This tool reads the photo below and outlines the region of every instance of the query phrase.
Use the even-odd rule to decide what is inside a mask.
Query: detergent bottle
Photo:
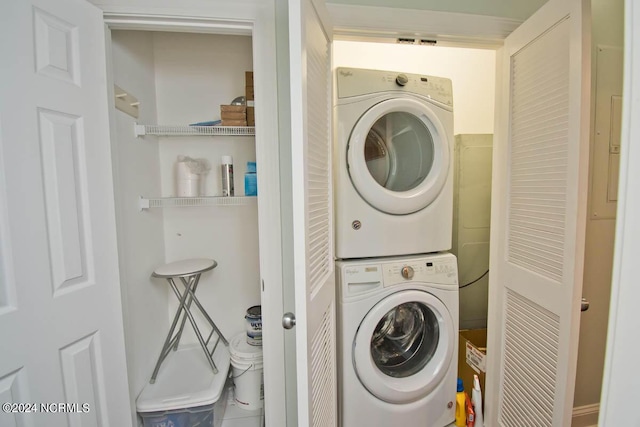
[[[466,427],[466,399],[465,395],[463,382],[461,378],[458,378],[457,383],[456,403],[455,420],[455,427]]]
[[[466,407],[466,412],[467,420],[466,427],[475,427],[475,413],[471,400],[471,399],[465,391]]]

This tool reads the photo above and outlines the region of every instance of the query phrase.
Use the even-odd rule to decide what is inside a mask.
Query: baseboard
[[[598,423],[599,409],[599,403],[588,405],[573,408],[572,422],[571,427],[596,427]]]

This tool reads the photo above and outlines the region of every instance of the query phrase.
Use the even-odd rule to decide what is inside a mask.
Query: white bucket
[[[249,410],[255,410],[263,407],[264,399],[263,366],[262,347],[248,344],[246,338],[246,332],[236,336],[230,340],[230,356],[235,387],[235,400],[239,407]]]

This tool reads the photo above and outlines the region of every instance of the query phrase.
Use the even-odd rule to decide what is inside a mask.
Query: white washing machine
[[[379,427],[402,426],[442,427],[454,422],[457,372],[458,322],[458,285],[457,262],[454,255],[446,253],[422,256],[398,257],[337,262],[338,368],[340,425],[346,427],[360,426]]]
[[[453,186],[453,102],[451,81],[444,78],[384,71],[343,68],[337,68],[337,103],[335,107],[334,163],[335,201],[336,257],[341,259],[403,255],[442,251],[451,249]]]

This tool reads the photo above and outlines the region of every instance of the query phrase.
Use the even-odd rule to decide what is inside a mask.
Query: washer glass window
[[[367,167],[372,176],[378,184],[392,191],[401,192],[413,189],[420,185],[429,174],[433,166],[434,158],[434,143],[431,133],[422,120],[409,112],[396,112],[386,113],[374,123],[367,135],[364,146],[364,156]]]
[[[371,337],[371,356],[378,369],[388,376],[399,378],[408,377],[422,370],[432,358],[437,349],[440,333],[437,319],[432,310],[422,303],[414,302],[408,302],[399,305],[387,312],[378,323]]]

